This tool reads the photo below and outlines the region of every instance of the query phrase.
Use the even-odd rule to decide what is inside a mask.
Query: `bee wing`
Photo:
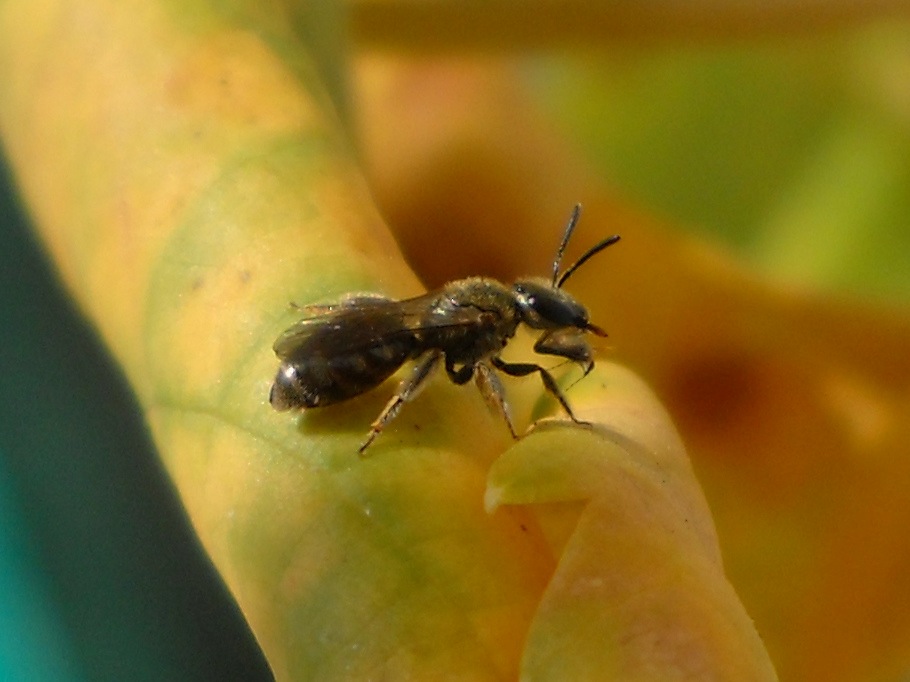
[[[333,352],[343,352],[362,347],[367,347],[382,341],[387,336],[403,329],[401,318],[397,311],[400,303],[378,296],[365,296],[346,299],[336,304],[321,304],[305,306],[302,310],[306,316],[281,334],[273,345],[273,350],[280,358],[299,353],[302,348],[320,344]]]
[[[345,299],[335,304],[306,306],[301,309],[307,316],[281,334],[273,346],[273,351],[284,360],[291,355],[322,354],[327,351],[338,354],[367,350],[379,344],[394,342],[404,336],[411,336],[424,330],[477,325],[478,312],[471,307],[457,308],[438,304],[440,294],[432,292],[418,297],[401,301],[395,301],[384,297],[359,295]]]
[[[292,302],[289,306],[305,314],[304,320],[321,317],[339,310],[355,308],[366,308],[372,306],[381,309],[385,304],[396,303],[390,299],[379,294],[364,293],[360,294],[348,294],[339,301],[332,303],[319,303],[300,306]]]
[[[440,296],[440,291],[428,293],[422,296],[400,302],[400,311],[402,326],[410,331],[417,332],[424,330],[437,330],[464,327],[477,327],[480,311],[472,306],[458,306],[453,304],[447,299]]]

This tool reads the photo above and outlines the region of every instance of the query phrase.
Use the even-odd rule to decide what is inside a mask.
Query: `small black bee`
[[[280,335],[273,348],[281,363],[268,400],[276,410],[321,407],[348,400],[380,385],[407,361],[418,360],[411,375],[405,379],[375,421],[359,450],[362,456],[380,432],[417,393],[434,370],[442,363],[451,381],[461,386],[473,378],[487,402],[501,413],[513,437],[518,439],[496,370],[518,377],[538,372],[546,390],[556,398],[573,422],[579,423],[551,372],[536,363],[509,363],[499,356],[521,323],[543,332],[533,347],[536,353],[558,356],[576,362],[587,375],[595,365],[585,332],[606,337],[606,332],[589,322],[587,309],[560,288],[577,269],[595,255],[621,238],[616,234],[594,245],[563,273],[559,272],[562,255],[579,219],[581,207],[576,204],[557,251],[551,281],[540,278],[518,280],[510,287],[490,278],[474,277],[450,282],[438,290],[399,302],[377,295],[352,295],[334,304],[304,306],[306,317]]]

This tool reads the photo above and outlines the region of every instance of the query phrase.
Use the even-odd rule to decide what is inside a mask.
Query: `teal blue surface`
[[[62,616],[49,587],[49,581],[25,532],[26,527],[15,491],[11,487],[8,473],[5,469],[6,456],[0,450],[0,586],[0,680],[50,680],[62,682],[77,682],[87,679],[78,667],[72,641],[62,623]]]

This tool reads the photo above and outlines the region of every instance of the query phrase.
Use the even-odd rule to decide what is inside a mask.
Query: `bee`
[[[582,206],[576,204],[557,250],[550,279],[540,278],[520,279],[510,286],[488,277],[471,277],[450,282],[437,290],[399,302],[379,295],[350,295],[335,303],[302,307],[305,317],[281,334],[272,347],[281,362],[269,395],[270,404],[278,411],[300,408],[318,408],[342,402],[378,387],[407,361],[416,361],[409,376],[405,378],[374,422],[359,449],[361,456],[406,403],[414,398],[440,364],[453,384],[462,385],[473,379],[489,406],[501,414],[513,438],[518,439],[498,372],[518,378],[537,372],[546,391],[553,395],[573,422],[583,424],[572,410],[561,388],[548,370],[536,363],[504,361],[500,355],[521,324],[542,332],[533,347],[536,353],[564,358],[581,366],[585,377],[594,367],[593,354],[585,333],[605,337],[607,333],[590,322],[587,309],[561,288],[585,262],[621,238],[614,234],[591,247],[569,268],[560,272],[563,253],[578,222]]]

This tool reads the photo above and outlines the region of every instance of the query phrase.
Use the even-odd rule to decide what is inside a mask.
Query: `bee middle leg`
[[[541,366],[533,363],[508,363],[498,357],[492,357],[490,362],[497,369],[510,376],[521,377],[538,372],[546,390],[557,399],[564,410],[574,423],[585,425],[590,423],[577,418],[570,406],[563,392],[550,372]]]
[[[509,408],[505,398],[504,390],[498,377],[489,366],[484,363],[473,365],[468,364],[457,369],[447,357],[445,367],[450,380],[457,385],[463,385],[473,377],[478,388],[489,408],[501,415],[506,423],[513,438],[517,440],[518,436],[514,428]]]
[[[453,383],[457,385],[462,385],[471,379],[475,372],[475,366],[470,364],[463,365],[460,369],[456,369],[453,362],[446,357],[445,368],[448,376]]]
[[[489,407],[501,414],[513,438],[517,441],[519,437],[515,430],[511,416],[509,407],[505,397],[504,389],[498,377],[492,369],[484,363],[479,363],[476,367],[475,382]]]
[[[494,373],[490,366],[480,362],[475,365],[464,365],[455,370],[455,364],[446,357],[446,373],[455,385],[460,386],[467,383],[474,377],[474,381],[488,407],[502,415],[513,438],[518,441],[518,436],[512,423],[512,416],[509,412],[509,406],[506,402],[505,394],[498,376]]]
[[[413,369],[411,376],[401,382],[395,395],[391,398],[375,421],[371,425],[370,431],[358,451],[361,456],[365,456],[365,452],[386,425],[397,416],[403,404],[415,397],[442,357],[442,352],[434,351],[425,355]]]

